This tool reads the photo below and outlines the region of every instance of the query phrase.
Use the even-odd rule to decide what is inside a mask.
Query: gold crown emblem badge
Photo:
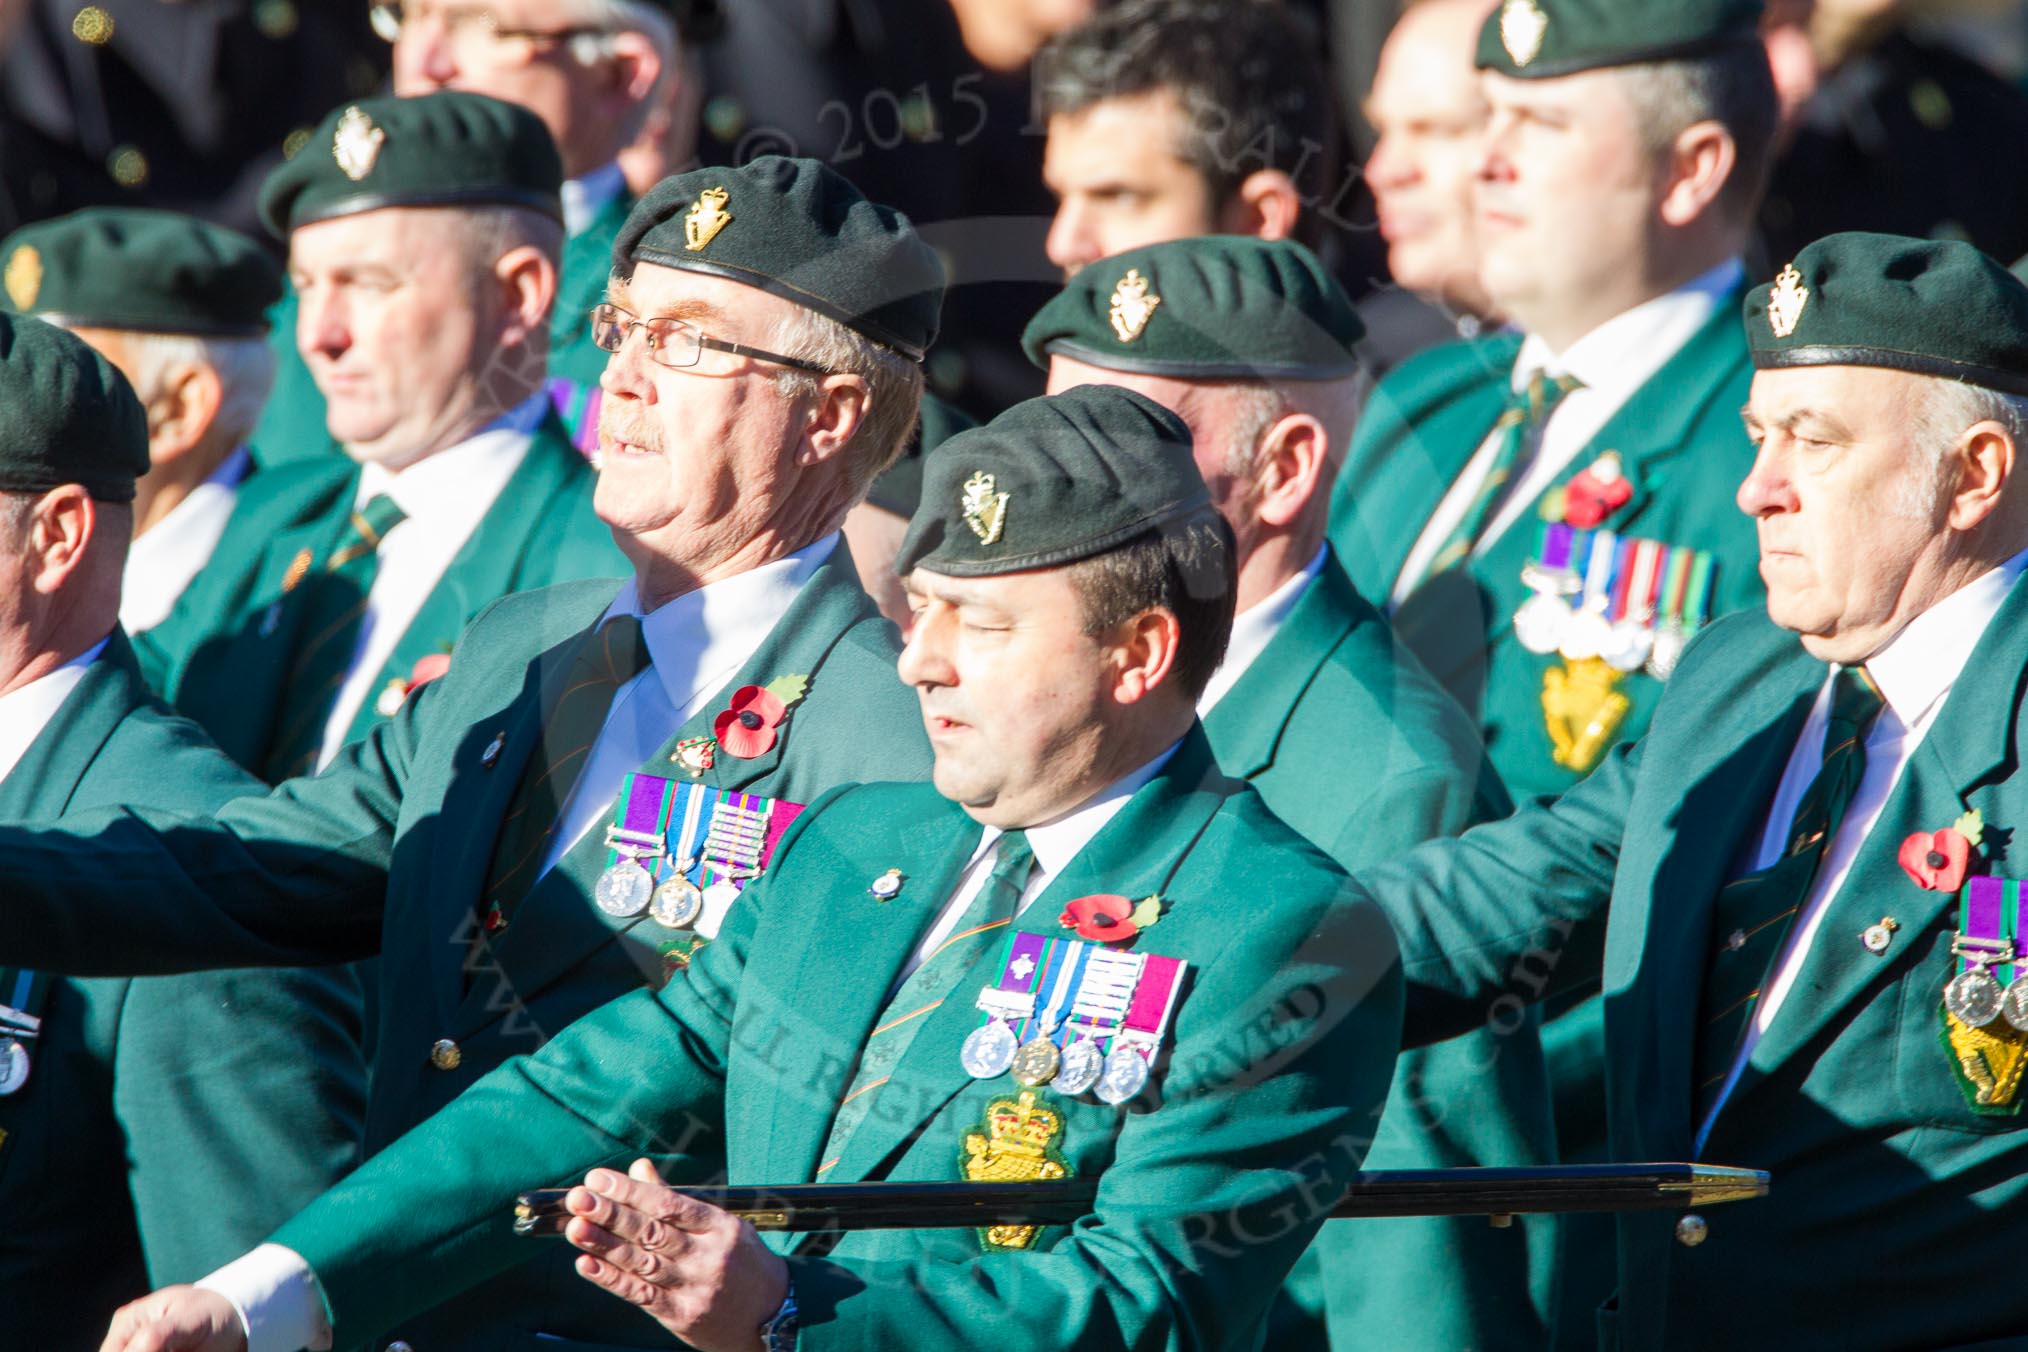
[[[994,475],[976,471],[963,486],[960,506],[965,520],[984,545],[993,545],[1000,539],[1005,522],[1005,515],[1010,495],[997,491]]]
[[[1023,1090],[1016,1099],[991,1100],[986,1111],[985,1132],[970,1132],[964,1137],[962,1165],[965,1176],[971,1181],[1001,1183],[1056,1179],[1068,1176],[1071,1170],[1055,1148],[1065,1128],[1062,1115],[1036,1103],[1036,1093]],[[978,1232],[985,1247],[996,1250],[1016,1250],[1030,1248],[1036,1240],[1037,1226],[1002,1225],[985,1228]]]
[[[705,248],[734,219],[724,210],[730,196],[725,188],[718,187],[703,190],[684,220],[686,251],[697,252]]]
[[[1110,297],[1109,320],[1121,343],[1132,343],[1142,334],[1156,309],[1161,304],[1161,298],[1150,291],[1150,283],[1135,269],[1129,269],[1116,286]]]
[[[1811,293],[1801,285],[1802,276],[1791,262],[1779,275],[1769,296],[1768,315],[1771,330],[1776,338],[1788,338],[1794,331]]]
[[[38,251],[32,246],[23,245],[17,248],[8,259],[4,273],[4,287],[17,310],[28,311],[34,305],[43,277],[43,270]]]
[[[335,131],[332,148],[333,158],[342,172],[355,182],[364,178],[371,170],[386,140],[386,135],[363,110],[353,105],[342,115]]]
[[[1548,27],[1548,17],[1539,7],[1535,0],[1505,0],[1500,13],[1499,28],[1502,44],[1517,67],[1526,67],[1539,53]]]

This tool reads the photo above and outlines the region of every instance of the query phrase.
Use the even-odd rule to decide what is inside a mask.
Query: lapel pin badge
[[[892,900],[901,892],[906,876],[899,869],[891,868],[872,881],[867,890],[878,901],[884,903]]]
[[[504,731],[498,731],[483,750],[480,759],[482,767],[490,770],[496,765],[503,751],[505,739]]]
[[[1867,951],[1877,956],[1884,954],[1891,945],[1893,933],[1901,927],[1893,917],[1889,916],[1866,928],[1861,935],[1861,941]]]

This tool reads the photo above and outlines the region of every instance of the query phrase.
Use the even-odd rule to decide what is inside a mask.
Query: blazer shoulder
[[[488,645],[502,638],[515,647],[541,650],[558,639],[590,626],[611,604],[624,580],[616,577],[574,579],[505,595],[488,603],[473,616],[460,643],[475,642]]]
[[[1684,686],[1700,686],[1713,681],[1723,687],[1734,687],[1772,669],[1792,664],[1817,662],[1802,646],[1797,634],[1776,624],[1760,605],[1726,614],[1703,627],[1686,647],[1664,691]]]
[[[338,453],[290,460],[280,464],[261,467],[244,480],[239,489],[233,517],[236,526],[242,517],[284,522],[307,519],[329,509],[339,494],[354,484],[359,466]]]
[[[69,804],[72,810],[109,807],[158,807],[184,813],[204,812],[239,797],[265,793],[268,788],[219,749],[198,724],[169,710],[150,695],[128,710],[80,779]]]
[[[1415,402],[1446,397],[1458,391],[1506,379],[1520,348],[1518,335],[1497,334],[1443,343],[1412,356],[1388,372],[1375,386],[1373,398]]]

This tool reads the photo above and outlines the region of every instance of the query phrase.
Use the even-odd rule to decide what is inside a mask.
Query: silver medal
[[[11,1037],[0,1038],[0,1096],[10,1095],[21,1089],[28,1079],[30,1068],[30,1058],[26,1047],[21,1040]]]
[[[1104,1058],[1095,1039],[1078,1037],[1062,1050],[1061,1068],[1049,1086],[1064,1096],[1076,1096],[1092,1088],[1098,1081],[1104,1069]]]
[[[2001,1013],[2008,1024],[2021,1031],[2028,1032],[2028,976],[2018,976],[2007,987],[2002,998]]]
[[[672,929],[684,929],[694,925],[704,909],[703,892],[687,878],[679,875],[663,883],[655,889],[650,906],[650,915],[662,926]]]
[[[1679,624],[1664,624],[1654,635],[1652,649],[1647,659],[1646,668],[1649,674],[1661,680],[1666,680],[1674,669],[1689,638],[1687,631]]]
[[[1586,607],[1575,612],[1561,635],[1559,652],[1573,662],[1601,656],[1612,640],[1612,627],[1603,614],[1595,607]]]
[[[1012,1065],[1018,1046],[1014,1032],[1002,1020],[994,1019],[968,1035],[961,1047],[961,1064],[968,1074],[977,1079],[992,1079],[1004,1074]]]
[[[1560,597],[1538,590],[1518,607],[1513,618],[1513,627],[1517,640],[1527,651],[1540,655],[1546,655],[1556,651],[1574,614],[1569,604]]]
[[[1099,1099],[1109,1104],[1118,1105],[1135,1098],[1145,1086],[1149,1077],[1148,1062],[1132,1047],[1116,1047],[1105,1059],[1104,1069],[1094,1092]]]
[[[1653,650],[1655,638],[1653,631],[1638,621],[1626,619],[1611,626],[1609,638],[1603,648],[1602,655],[1610,666],[1621,672],[1631,673],[1642,668]]]
[[[635,916],[648,907],[654,891],[653,876],[633,858],[621,858],[601,873],[595,884],[595,900],[600,909],[609,915],[621,918]]]
[[[1976,966],[1953,978],[1945,988],[1944,1003],[1947,1010],[1965,1024],[1972,1027],[1985,1027],[2000,1015],[2005,998],[2002,987],[1988,969],[1982,966]]]

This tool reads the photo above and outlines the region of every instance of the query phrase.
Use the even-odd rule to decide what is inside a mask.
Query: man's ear
[[[1292,178],[1284,170],[1260,169],[1246,176],[1220,214],[1220,232],[1254,237],[1271,241],[1293,238],[1302,208],[1301,195]]]
[[[1299,520],[1318,489],[1330,457],[1329,434],[1320,420],[1307,413],[1289,413],[1270,427],[1256,451],[1254,482],[1255,516],[1269,526],[1284,528]]]
[[[1109,644],[1114,665],[1113,696],[1120,704],[1136,703],[1173,678],[1173,669],[1179,653],[1181,632],[1177,617],[1165,607],[1153,607],[1123,622]]]
[[[608,91],[612,98],[615,115],[621,117],[652,94],[663,72],[664,62],[661,54],[646,36],[638,32],[620,31],[609,35],[607,39],[612,76]]]
[[[99,525],[98,506],[81,485],[66,484],[46,492],[33,506],[29,537],[31,586],[40,594],[53,595],[82,567]]]
[[[2011,479],[2019,449],[2001,423],[1988,420],[1972,425],[1961,436],[1948,456],[1958,468],[1958,486],[1949,503],[1946,520],[1951,529],[1962,532],[1972,531],[1998,510]]]
[[[223,384],[215,369],[204,363],[189,363],[168,372],[163,385],[146,409],[151,462],[159,466],[198,447],[210,431],[225,398]]]
[[[551,309],[558,290],[558,267],[544,251],[532,245],[524,245],[508,251],[497,260],[493,270],[503,305],[499,342],[504,346],[524,344],[535,334],[547,332]]]
[[[1719,122],[1707,120],[1693,124],[1678,134],[1667,151],[1670,173],[1658,206],[1665,223],[1681,229],[1708,215],[1738,166],[1738,149],[1730,133]]]
[[[871,410],[871,390],[864,377],[841,373],[823,377],[806,423],[802,446],[798,453],[798,463],[808,466],[819,464],[841,453],[863,426]]]

